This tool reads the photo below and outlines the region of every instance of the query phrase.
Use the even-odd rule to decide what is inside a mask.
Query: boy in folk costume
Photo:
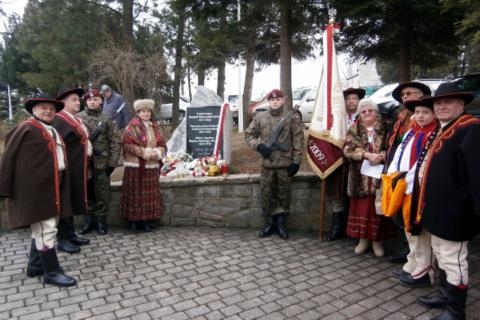
[[[24,121],[7,134],[5,149],[0,166],[0,197],[8,198],[7,205],[9,217],[9,227],[13,229],[30,226],[32,233],[31,253],[26,272],[28,277],[43,276],[44,283],[65,287],[76,285],[76,280],[64,274],[63,270],[59,265],[55,247],[56,228],[59,218],[68,217],[72,215],[70,196],[68,164],[66,158],[66,152],[64,143],[57,131],[51,125],[56,113],[63,108],[63,103],[45,95],[40,95],[25,101],[25,109],[34,116]]]
[[[430,285],[430,278],[429,273],[432,269],[433,260],[430,241],[430,233],[423,231],[416,236],[412,236],[409,223],[409,216],[410,212],[408,203],[410,202],[413,188],[416,164],[422,150],[428,140],[434,133],[438,123],[433,112],[433,107],[432,103],[426,103],[421,100],[412,100],[405,102],[405,106],[409,111],[413,113],[415,120],[411,129],[406,132],[401,142],[397,148],[387,171],[388,174],[400,172],[406,173],[406,186],[404,202],[405,209],[405,213],[402,212],[402,206],[395,214],[403,217],[404,224],[404,228],[410,251],[407,257],[407,261],[402,268],[394,269],[392,273],[402,284],[413,287],[420,287]],[[401,185],[397,182],[397,186]]]
[[[431,94],[430,88],[421,82],[411,81],[399,84],[392,92],[393,98],[401,104],[397,110],[398,115],[394,125],[386,140],[387,147],[386,166],[388,167],[391,162],[397,148],[401,142],[405,134],[411,127],[413,123],[413,112],[404,107],[406,102],[413,100],[418,100],[422,96]],[[409,251],[408,244],[405,233],[403,229],[403,221],[394,217],[394,221],[400,228],[400,236],[401,240],[400,244],[401,248],[399,253],[388,258],[390,262],[397,263],[403,263],[407,262],[407,255]]]

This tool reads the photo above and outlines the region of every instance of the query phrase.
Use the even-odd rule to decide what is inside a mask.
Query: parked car
[[[252,100],[253,102],[249,105],[248,109],[249,121],[251,121],[256,114],[267,110],[269,105],[267,99],[268,92],[263,92]],[[300,103],[310,91],[311,91],[312,87],[300,87],[292,90],[292,105],[294,106]]]
[[[263,92],[253,98],[249,106],[247,111],[248,115],[248,121],[250,122],[257,113],[265,111],[268,109],[268,101],[266,98],[268,94],[268,92]]]
[[[296,104],[293,105],[299,105],[299,110],[298,108],[300,118],[302,123],[310,123],[312,119],[315,105],[315,101],[317,96],[318,90],[318,86],[314,87],[310,87],[308,91],[300,101]]]
[[[385,120],[390,121],[395,117],[396,111],[399,106],[399,102],[394,99],[392,95],[393,90],[398,86],[398,83],[391,83],[393,84],[388,84],[382,87],[373,93],[369,98],[373,100],[378,106],[381,115]],[[426,84],[431,90],[433,95],[440,84],[444,82],[449,81],[444,79],[417,79],[415,80],[411,80]]]
[[[161,115],[161,120],[169,124],[172,120],[172,111],[173,103],[163,103],[165,104],[161,104],[161,109],[160,107]],[[185,117],[186,113],[186,109],[189,107],[190,103],[189,99],[183,96],[179,98],[179,108],[178,123],[182,122]]]
[[[300,87],[298,88],[293,90],[292,95],[292,105],[294,106],[298,104],[309,92],[312,88],[313,87]]]
[[[480,73],[471,73],[473,74],[468,74],[460,78],[454,80],[454,84],[455,83],[464,90],[467,91],[472,92],[476,95],[476,99],[470,104],[466,107],[467,112],[473,115],[478,118],[480,118]]]
[[[227,95],[226,101],[225,101],[229,106],[230,110],[232,113],[232,115],[234,123],[238,123],[238,95]]]

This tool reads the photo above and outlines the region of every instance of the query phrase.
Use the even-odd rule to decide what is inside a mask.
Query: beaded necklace
[[[424,167],[424,161],[432,144],[437,136],[441,131],[441,129],[439,125],[434,132],[429,136],[426,142],[424,147],[421,152],[419,157],[416,169],[415,176],[419,177],[419,181],[420,180],[419,173]]]

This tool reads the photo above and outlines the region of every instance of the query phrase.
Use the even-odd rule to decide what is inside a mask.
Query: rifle
[[[93,151],[95,155],[100,155],[101,151],[93,145],[94,142],[98,137],[107,123],[108,122],[114,119],[120,113],[125,106],[124,102],[115,112],[108,117],[106,121],[102,122],[103,121],[99,122],[98,126],[90,133],[89,138],[92,144]]]
[[[265,144],[268,148],[275,149],[283,151],[287,151],[288,149],[288,145],[284,144],[277,143],[276,141],[278,138],[283,129],[286,122],[290,120],[294,113],[298,110],[299,106],[297,105],[291,109],[288,114],[281,119],[277,124],[271,135],[270,135]]]
[[[123,103],[113,114],[109,116],[107,120],[103,122],[100,122],[96,128],[91,132],[89,136],[89,140],[93,143],[98,137],[103,129],[109,121],[113,120],[120,113],[125,106],[125,103]]]

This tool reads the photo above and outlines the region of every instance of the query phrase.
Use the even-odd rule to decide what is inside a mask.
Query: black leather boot
[[[71,216],[65,219],[66,227],[66,231],[67,237],[71,243],[77,246],[88,245],[90,242],[90,240],[86,238],[78,237],[75,231],[74,225],[73,216]]]
[[[406,238],[404,229],[400,229],[399,232],[400,242],[399,244],[400,250],[398,254],[394,255],[388,257],[388,261],[392,263],[402,263],[402,264],[407,262],[407,255],[408,255],[410,251],[407,239]],[[398,216],[402,216],[400,215],[395,215]]]
[[[43,282],[46,284],[52,284],[61,287],[68,287],[77,284],[75,279],[64,274],[63,270],[60,268],[56,252],[54,248],[47,251],[39,251],[40,257],[44,272]]]
[[[277,226],[277,232],[280,237],[284,240],[287,240],[289,237],[288,233],[285,228],[285,225],[286,213],[280,213],[282,214],[278,214],[276,226]]]
[[[425,296],[421,296],[417,298],[417,302],[422,305],[427,306],[425,307],[432,308],[445,309],[447,304],[446,279],[446,274],[444,270],[440,269],[439,279],[439,283],[437,291]]]
[[[274,230],[274,222],[275,224],[274,218],[272,215],[268,214],[266,216],[266,223],[259,233],[259,238],[269,237],[273,232]]]
[[[57,228],[57,238],[58,242],[57,245],[58,251],[66,252],[67,253],[71,254],[80,252],[80,247],[77,246],[70,242],[68,236],[68,220],[65,218],[61,218],[59,221]]]
[[[103,235],[107,234],[106,216],[97,216],[96,219],[96,228],[97,232],[99,235]]]
[[[468,288],[460,288],[447,282],[446,287],[447,299],[447,303],[444,311],[437,317],[433,320],[466,320],[465,310]]]
[[[333,224],[331,233],[327,238],[328,241],[334,241],[339,239],[345,237],[346,232],[346,228],[347,214],[344,212],[333,212],[332,215]]]
[[[28,263],[26,270],[26,275],[29,277],[34,277],[38,276],[43,275],[44,271],[42,266],[39,253],[36,247],[35,241],[36,240],[32,239],[30,253]]]
[[[79,233],[82,235],[84,235],[90,232],[95,229],[95,220],[93,215],[88,214],[86,215],[85,216],[84,222],[82,225]]]

